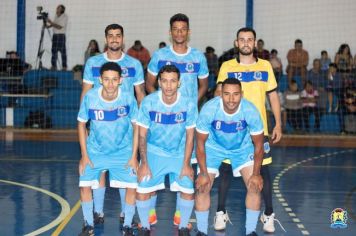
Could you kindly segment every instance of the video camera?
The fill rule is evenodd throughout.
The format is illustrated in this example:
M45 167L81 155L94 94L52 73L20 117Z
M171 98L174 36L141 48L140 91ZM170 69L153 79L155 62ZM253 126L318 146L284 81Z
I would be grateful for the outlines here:
M43 7L41 6L37 6L38 15L37 16L37 20L41 20L46 21L48 18L48 12L43 12L42 9L43 11Z

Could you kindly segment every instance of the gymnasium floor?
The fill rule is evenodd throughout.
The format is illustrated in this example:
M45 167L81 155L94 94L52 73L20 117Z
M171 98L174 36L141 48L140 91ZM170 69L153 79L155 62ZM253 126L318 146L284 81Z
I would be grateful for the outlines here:
M0 235L77 235L81 229L82 219L82 214L78 204L79 196L77 166L80 153L75 132L38 132L10 131L0 130L0 207L1 211L0 230ZM274 209L277 217L286 230L286 234L276 223L276 231L274 235L286 235L290 236L305 235L343 235L347 236L356 235L356 137L311 137L285 136L280 145L272 147L273 163L270 169L272 173ZM235 177L228 197L227 208L233 225L228 225L226 232L214 232L212 226L209 231L209 235L244 235L244 202L245 190L240 179ZM175 195L166 190L159 193L157 211L159 222L153 230L154 235L177 235L177 231L172 225L172 218L175 207ZM105 206L105 227L96 229L96 235L120 235L118 217L120 210L120 202L118 190L112 189L107 191ZM331 229L330 224L330 215L333 209L341 207L348 212L347 229ZM216 185L212 193L212 207L209 223L213 222L217 198ZM258 223L258 234L263 236L261 223ZM193 223L195 218L193 213L192 218Z

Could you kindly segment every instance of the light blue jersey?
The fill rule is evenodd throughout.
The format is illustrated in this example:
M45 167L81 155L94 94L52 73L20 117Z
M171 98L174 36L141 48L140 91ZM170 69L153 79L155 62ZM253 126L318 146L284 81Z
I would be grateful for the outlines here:
M193 128L195 127L198 114L196 103L187 97L183 97L178 91L177 101L170 105L165 104L162 99L162 91L158 91L145 97L141 104L137 120L137 124L148 129L147 142L147 152L154 152L158 155L177 157L184 157L186 134L186 129Z
M263 124L258 111L252 103L242 98L237 111L233 114L226 113L223 108L223 102L221 97L216 97L205 104L200 112L196 128L199 133L209 134L206 145L225 153L227 159L230 153L232 156L236 151L253 148L252 140L250 135L257 135L263 133Z
M198 98L198 83L197 78L201 79L205 79L209 76L209 72L206 59L203 53L198 50L194 48L189 47L187 53L183 54L179 54L174 51L172 46L167 46L167 47L157 50L153 55L148 66L148 72L156 77L161 68L165 65L172 64L176 66L179 70L181 74L180 78L181 84L179 91L184 97L189 97L193 99L197 102Z
M121 76L123 79L122 85L119 87L125 92L129 92L134 95L134 86L144 83L144 77L143 70L142 66L140 62L134 58L124 53L122 53L121 59L115 60L111 60L108 58L106 53L103 53L92 57L88 59L85 66L84 75L83 79L84 83L91 84L95 87L101 86L99 79L100 79L100 69L103 64L107 62L115 62L119 64L122 70L122 74Z
M89 155L97 155L101 156L106 155L115 155L124 152L128 152L132 151L133 129L131 122L135 122L138 111L137 104L134 96L127 92L123 92L119 87L119 95L114 101L108 101L104 100L101 95L102 91L102 87L94 88L87 92L81 104L77 119L80 122L86 122L90 119L90 131L89 136L87 139L87 150Z

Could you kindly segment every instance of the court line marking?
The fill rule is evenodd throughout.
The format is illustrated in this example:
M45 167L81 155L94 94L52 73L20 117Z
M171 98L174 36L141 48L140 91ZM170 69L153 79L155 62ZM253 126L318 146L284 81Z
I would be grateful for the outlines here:
M30 185L25 184L6 180L0 179L0 182L4 183L18 186L26 188L40 192L45 194L53 198L59 202L61 206L61 212L57 218L48 224L34 231L27 234L24 235L26 236L32 236L39 235L47 231L61 223L64 218L69 214L70 210L70 206L68 202L60 196L54 193L47 190Z
M76 213L81 206L81 201L79 200L74 206L71 210L70 212L61 223L51 235L52 236L58 236L63 230L69 222L71 219Z
M284 197L279 188L281 178L289 171L294 168L299 167L304 167L301 164L321 158L334 156L338 154L349 152L353 152L352 148L347 150L337 151L330 153L330 152L316 156L308 158L305 159L289 165L279 172L274 179L273 184L273 190L278 200L283 207L287 214L291 217L293 222L296 223L297 226L300 230L303 235L310 235L309 231L307 230L301 221L293 211L293 209L288 206L288 204Z

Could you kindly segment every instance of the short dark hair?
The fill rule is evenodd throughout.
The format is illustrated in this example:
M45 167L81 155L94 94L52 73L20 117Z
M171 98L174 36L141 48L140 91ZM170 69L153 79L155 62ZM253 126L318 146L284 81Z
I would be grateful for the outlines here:
M302 40L300 39L296 39L295 42L295 44L303 44Z
M275 53L278 54L278 51L276 49L272 49L271 52L271 54Z
M264 44L264 40L263 39L259 39L257 42L259 43L260 41L263 45Z
M189 29L189 20L188 16L184 15L186 14L180 13L178 13L174 15L170 18L170 28L172 28L174 22L181 21L186 22Z
M163 41L159 43L159 47L166 47L166 43Z
M65 11L65 6L61 4L58 6L62 9L61 10L62 15Z
M215 49L213 47L209 46L207 46L206 49L206 53L211 53L209 52L214 53L215 51Z
M233 78L229 78L225 80L222 82L222 88L227 84L235 85L239 85L240 87L241 88L242 88L241 83L238 79Z
M329 68L334 67L336 70L337 68L337 64L335 63L330 63L329 66Z
M101 68L100 69L100 75L102 76L105 71L114 71L118 72L119 76L121 77L122 70L119 64L118 64L114 62L108 62L104 64L103 64Z
M238 38L240 32L252 32L254 36L255 40L256 38L256 33L254 29L249 27L242 27L244 28L240 28L237 32L236 37Z
M180 72L178 68L174 65L164 65L159 71L157 75L157 79L159 80L161 79L161 75L165 72L170 73L177 73L178 77L178 80L180 80Z
M109 31L112 30L114 30L119 29L121 32L123 36L124 34L124 30L122 26L118 24L112 24L108 25L105 29L105 37L107 36Z
M321 53L321 55L326 54L327 54L327 51L326 50L322 50Z

